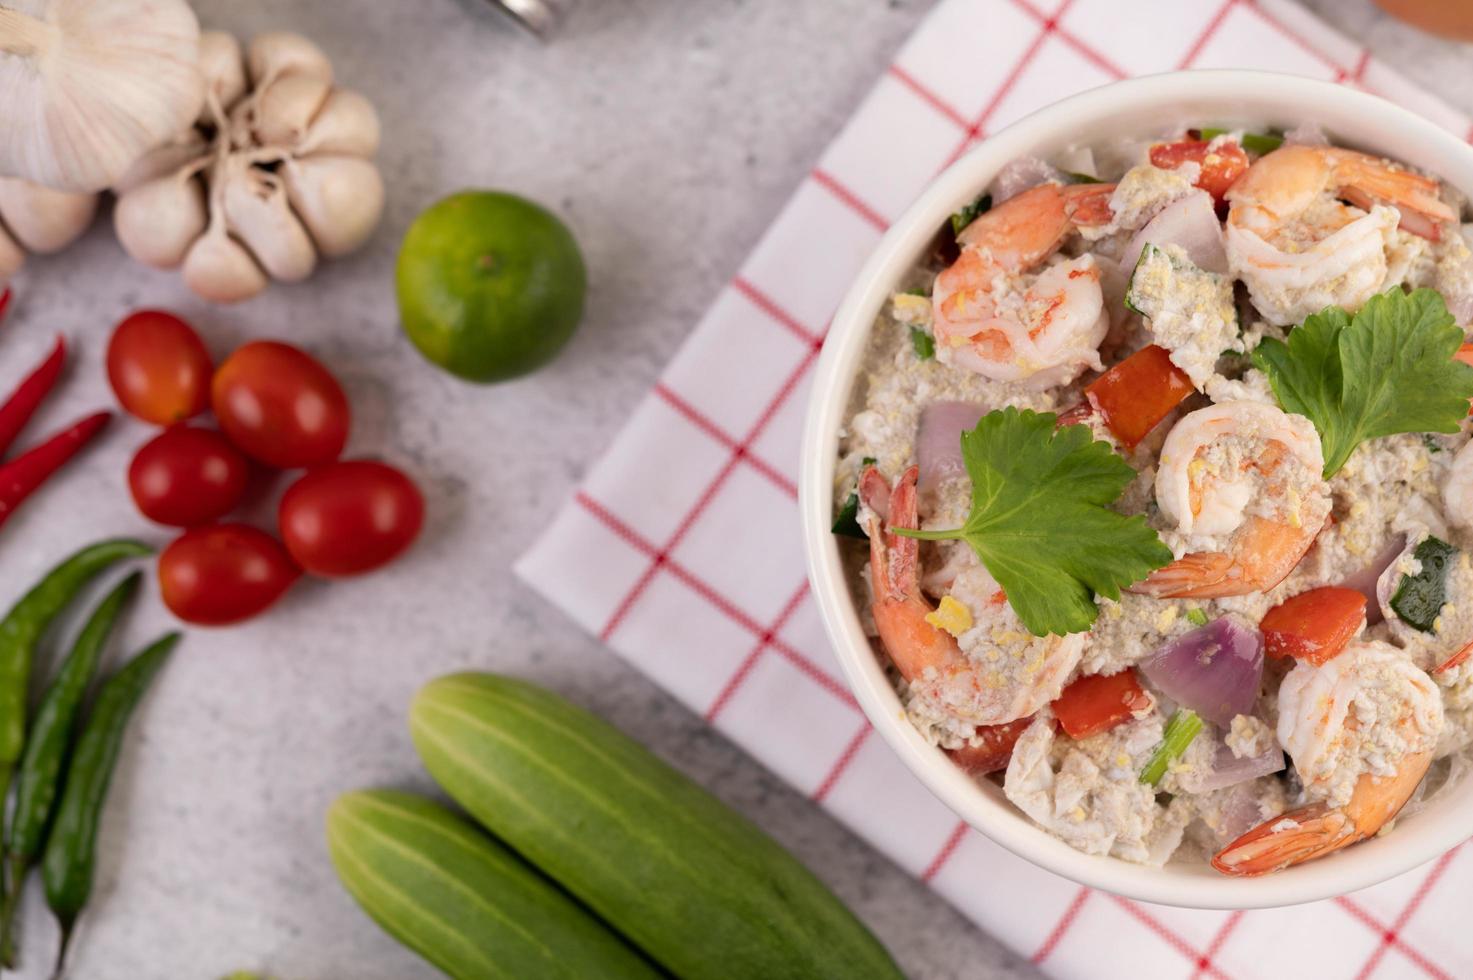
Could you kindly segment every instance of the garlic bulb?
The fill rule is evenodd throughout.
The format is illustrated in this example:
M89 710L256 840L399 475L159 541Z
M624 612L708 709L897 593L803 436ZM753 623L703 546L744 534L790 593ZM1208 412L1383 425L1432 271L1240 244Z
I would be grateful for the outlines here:
M96 191L111 185L143 154L178 133L198 114L203 95L197 63L199 27L187 0L0 0L0 169L0 173L68 191Z
M27 252L46 254L57 252L69 246L88 229L96 212L98 199L96 194L59 191L14 178L0 178L0 283L16 273L22 266Z
M296 282L311 276L320 258L341 256L363 245L378 223L385 199L382 180L371 160L380 142L379 120L370 102L358 93L334 87L332 65L312 41L280 31L256 37L246 53L229 34L207 30L200 37L200 67L207 96L199 124L137 161L119 186L113 224L126 251L139 261L161 268L182 268L186 283L201 296L216 302L237 302L261 292L271 281Z

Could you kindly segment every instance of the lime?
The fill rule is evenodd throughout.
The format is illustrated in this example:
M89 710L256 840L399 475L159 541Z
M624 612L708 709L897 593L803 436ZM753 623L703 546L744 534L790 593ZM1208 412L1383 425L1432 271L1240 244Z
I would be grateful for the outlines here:
M410 340L428 360L463 378L482 383L522 376L551 360L571 337L583 314L587 272L576 240L560 220L541 206L513 194L491 191L463 191L439 201L420 214L404 237L397 263L396 286L402 327Z

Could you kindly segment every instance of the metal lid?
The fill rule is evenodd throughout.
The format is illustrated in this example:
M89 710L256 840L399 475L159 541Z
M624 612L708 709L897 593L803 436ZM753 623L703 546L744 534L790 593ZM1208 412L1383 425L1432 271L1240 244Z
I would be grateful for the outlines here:
M493 6L509 15L524 27L540 37L546 37L557 24L558 12L555 6L548 0L490 0Z

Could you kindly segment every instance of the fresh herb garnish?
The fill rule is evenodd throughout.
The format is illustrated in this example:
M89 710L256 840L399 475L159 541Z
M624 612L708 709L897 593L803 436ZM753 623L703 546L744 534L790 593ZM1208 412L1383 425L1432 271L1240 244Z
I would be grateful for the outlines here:
M1199 627L1208 625L1209 620L1205 611L1199 608L1193 607L1188 610L1186 616L1189 622Z
M910 326L910 336L916 358L923 361L930 360L935 357L935 341L931 334L916 326Z
M953 236L959 236L966 227L979 216L989 210L992 205L992 198L990 194L984 194L972 203L964 207L952 215L950 220Z
M1473 367L1453 359L1465 338L1438 292L1420 288L1408 294L1396 288L1373 297L1353 316L1333 306L1315 314L1289 334L1288 343L1265 338L1254 352L1253 363L1267 374L1279 403L1287 411L1309 417L1320 435L1325 456L1324 478L1338 473L1357 446L1370 439L1409 432L1457 433L1473 396Z
M1174 557L1141 516L1125 516L1109 508L1137 474L1106 442L1097 441L1083 424L1056 427L1056 415L1009 408L984 415L974 430L961 433L962 459L972 482L972 510L963 528L944 531L895 531L926 540L967 540L1001 587L1026 628L1038 636L1088 631L1097 616L1096 593L1118 601L1121 587L1139 581Z
M1188 709L1177 709L1170 718L1164 730L1163 740L1140 773L1140 783L1156 786L1163 777L1170 763L1182 755L1203 728L1203 721L1196 713Z
M1429 434L1423 433L1422 440L1425 448L1429 454L1435 454L1443 451L1442 446Z
M1062 171L1063 176L1072 184L1098 184L1104 182L1099 178L1082 172Z
M930 298L931 292L926 289L919 287L914 287L903 291L904 295L917 296L915 297Z
M1432 535L1419 542L1412 555L1420 564L1420 571L1414 575L1403 575L1389 603L1392 609L1402 621L1423 632L1431 632L1446 601L1446 584L1449 563L1457 553L1457 549Z
M857 488L850 493L840 509L832 526L831 533L842 536L859 539L867 539L867 535L857 522L859 500ZM873 457L863 457L860 469L875 465L876 461Z
M1258 155L1264 155L1277 149L1284 143L1284 137L1276 134L1242 133L1239 143L1245 151ZM1205 141L1210 141L1218 136L1231 132L1230 130L1211 127L1199 129L1200 138Z

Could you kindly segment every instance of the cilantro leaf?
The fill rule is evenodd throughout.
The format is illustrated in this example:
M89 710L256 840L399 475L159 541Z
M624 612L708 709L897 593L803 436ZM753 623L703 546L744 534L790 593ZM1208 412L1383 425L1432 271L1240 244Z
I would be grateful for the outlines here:
M1121 587L1139 581L1174 557L1141 516L1126 516L1108 509L1136 474L1106 443L1094 440L1086 425L1056 426L1056 415L1009 408L984 415L974 430L961 433L963 460L972 481L973 507L963 527L953 531L903 533L930 540L960 538L968 542L1000 585L1025 626L1037 636L1088 631L1098 614L1095 593L1118 600Z
M934 359L935 355L935 341L931 334L918 327L912 326L910 330L910 336L915 356L922 361Z
M1407 432L1455 433L1468 413L1468 400L1473 397L1473 368L1453 359L1465 337L1437 292L1426 288L1407 293L1394 288L1371 298L1355 316L1332 307L1313 315L1291 332L1287 343L1267 338L1253 353L1254 364L1268 375L1276 397L1284 410L1308 417L1319 431L1324 450L1326 479L1340 470L1357 446L1370 439Z

